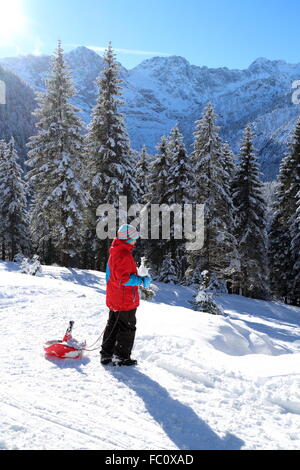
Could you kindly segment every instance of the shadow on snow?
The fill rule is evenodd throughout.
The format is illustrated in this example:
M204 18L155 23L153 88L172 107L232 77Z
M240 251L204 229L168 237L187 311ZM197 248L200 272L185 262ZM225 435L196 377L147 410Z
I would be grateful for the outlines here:
M143 401L148 412L153 418L162 428L165 433L178 449L183 450L238 450L243 446L244 442L233 434L227 433L224 439L220 438L190 407L171 397L167 390L155 381L135 368L129 369L116 368L111 371L113 376L135 392Z
M80 359L62 359L50 357L46 355L45 354L45 359L49 362L62 369L75 369L80 373L84 375L88 375L83 369L82 371L82 366L86 366L90 361L91 360L87 357L83 357Z

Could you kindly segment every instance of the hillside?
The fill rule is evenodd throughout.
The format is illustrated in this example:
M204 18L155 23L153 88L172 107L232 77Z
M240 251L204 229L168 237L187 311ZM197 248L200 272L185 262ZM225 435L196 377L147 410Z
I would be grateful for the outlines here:
M189 305L193 292L192 288L156 283L157 295L153 302L142 301L137 314L137 332L134 354L139 366L132 368L100 367L98 351L88 352L82 360L61 362L46 360L43 354L43 341L62 337L70 319L75 320L74 337L92 344L104 329L107 316L104 273L56 267L43 267L43 273L35 277L19 273L17 264L0 262L0 326L1 334L0 449L273 449L299 449L300 403L300 309L279 303L249 299L234 295L221 295L217 300L225 309L226 316L214 316L191 310Z
M3 139L8 142L13 135L20 158L22 165L26 157L28 149L26 146L30 136L34 134L35 130L35 121L32 113L36 106L35 95L33 89L14 73L4 68L0 64L0 81L5 82L5 98L6 104L0 103L0 140Z

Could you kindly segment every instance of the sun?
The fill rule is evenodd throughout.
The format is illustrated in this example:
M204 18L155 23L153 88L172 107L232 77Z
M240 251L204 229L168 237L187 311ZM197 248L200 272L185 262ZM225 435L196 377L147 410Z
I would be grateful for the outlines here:
M24 14L23 0L0 0L0 44L9 45L10 42L17 38L24 33L26 29L27 21L25 13Z

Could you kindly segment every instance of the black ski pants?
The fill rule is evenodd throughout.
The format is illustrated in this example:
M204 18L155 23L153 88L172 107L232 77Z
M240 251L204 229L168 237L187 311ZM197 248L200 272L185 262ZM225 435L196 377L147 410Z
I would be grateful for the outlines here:
M111 356L114 354L124 359L130 358L134 342L136 330L136 308L128 311L116 311L110 310L107 324L103 335L102 348L99 354L106 356Z

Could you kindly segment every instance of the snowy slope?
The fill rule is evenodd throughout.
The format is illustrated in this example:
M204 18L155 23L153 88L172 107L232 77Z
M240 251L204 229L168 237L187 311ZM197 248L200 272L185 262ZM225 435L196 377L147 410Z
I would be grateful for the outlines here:
M45 360L42 347L44 340L61 338L70 319L75 320L74 337L92 344L104 329L107 316L104 273L54 267L43 267L43 273L37 277L21 274L13 263L0 262L0 328L1 334L0 449L277 449L296 449L300 447L299 427L300 423L300 309L273 302L253 300L233 295L221 295L219 301L227 312L225 317L217 317L191 310L188 303L193 293L192 288L156 283L158 292L154 302L142 301L138 311L137 336L133 355L140 362L136 368L100 367L98 350L88 353L82 360L61 362Z

